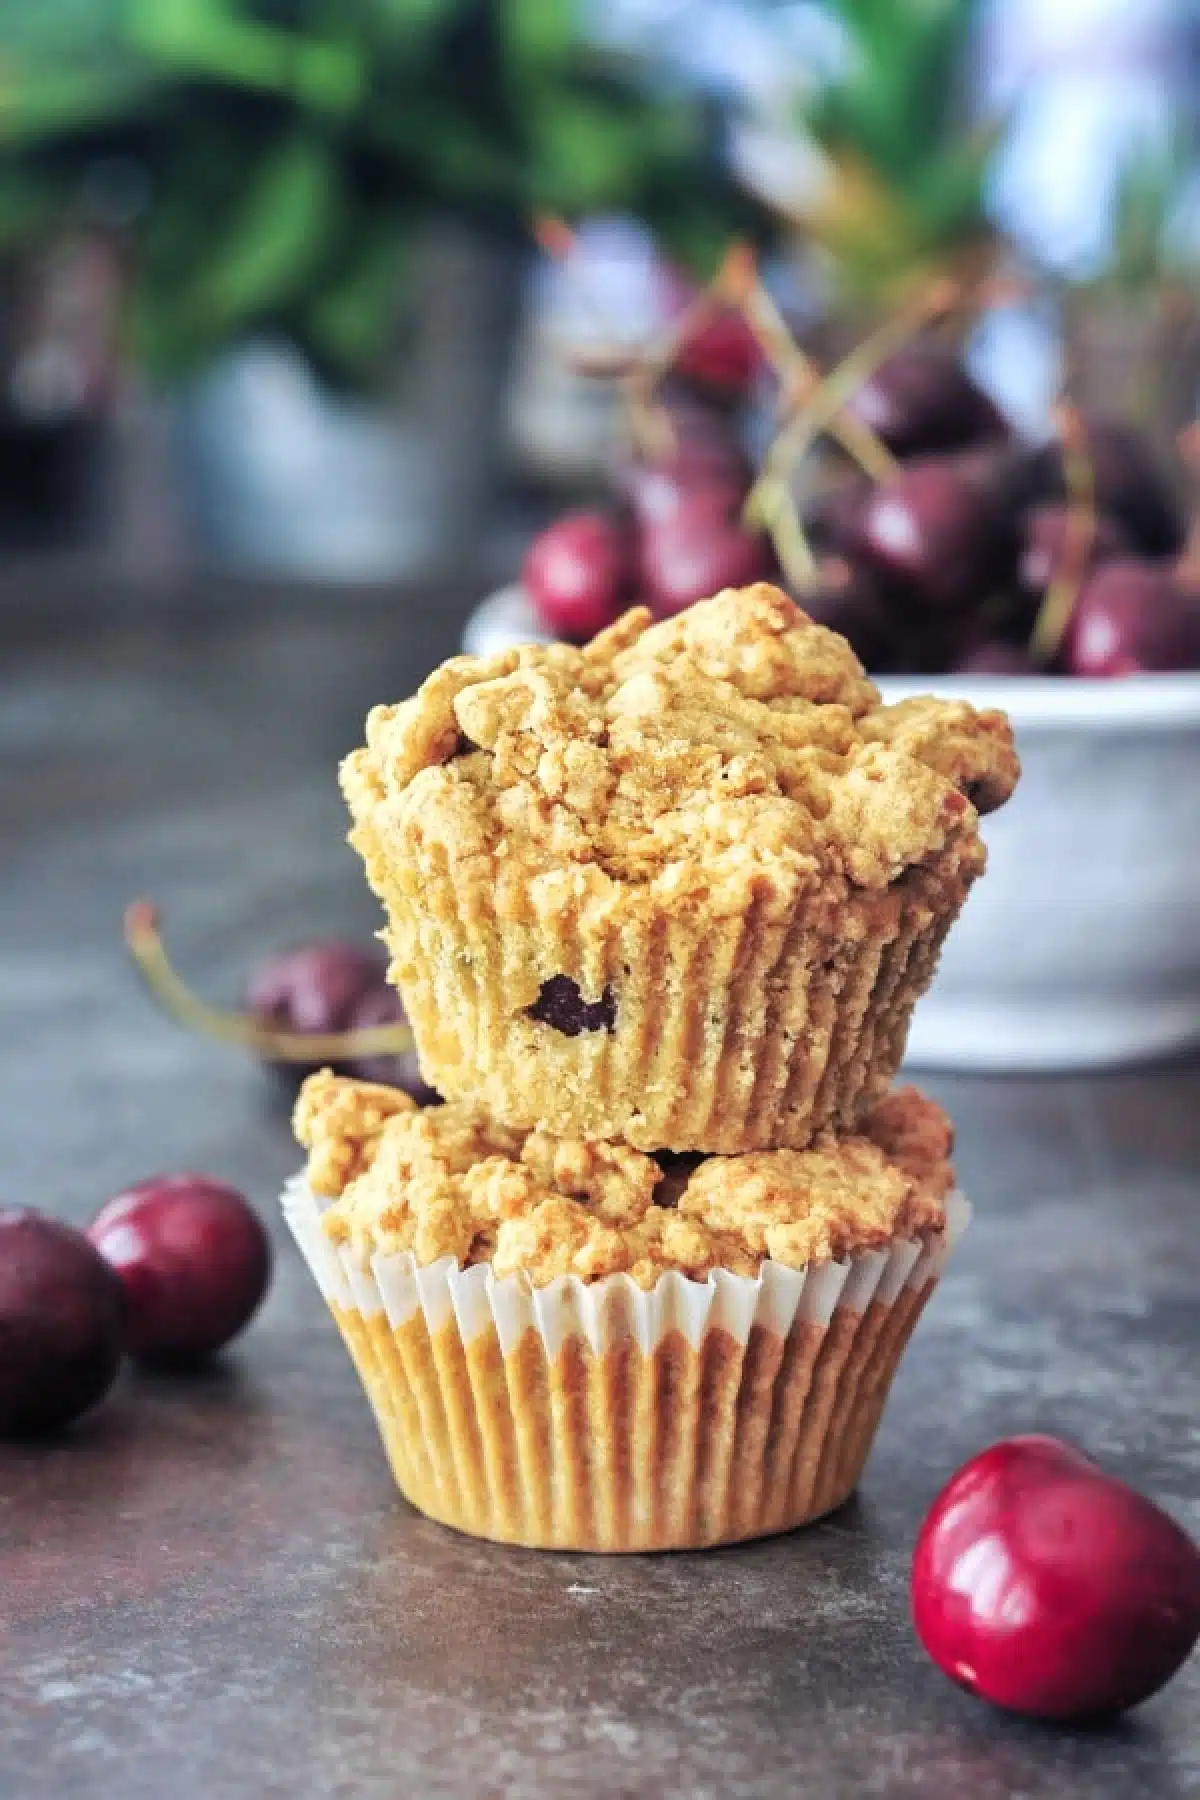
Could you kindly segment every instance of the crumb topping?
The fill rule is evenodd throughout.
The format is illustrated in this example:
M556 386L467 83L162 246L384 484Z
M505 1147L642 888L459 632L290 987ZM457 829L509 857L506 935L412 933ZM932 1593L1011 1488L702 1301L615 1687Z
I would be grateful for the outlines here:
M295 1111L296 1136L309 1153L307 1174L314 1191L334 1201L322 1217L329 1238L363 1255L411 1251L422 1266L450 1255L462 1266L489 1261L498 1277L522 1269L537 1287L566 1274L590 1281L623 1271L647 1289L669 1268L699 1278L715 1267L753 1275L767 1257L796 1269L942 1229L953 1136L945 1113L911 1087L891 1093L866 1120L861 1135L820 1140L806 1151L772 1151L725 1157L654 1158L621 1143L582 1141L508 1131L458 1105L422 1109L400 1091L322 1072L305 1081Z
M366 742L343 766L343 783L372 883L384 897L396 865L430 854L507 864L522 879L574 871L581 896L602 897L604 883L657 884L665 893L701 881L714 906L744 905L746 887L767 872L794 892L835 874L860 887L879 888L958 841L974 848L978 813L1003 803L1019 769L1005 717L929 698L885 708L845 639L813 622L778 589L762 584L720 594L661 624L637 608L585 647L527 647L484 658L456 657L435 671L411 700L371 711Z

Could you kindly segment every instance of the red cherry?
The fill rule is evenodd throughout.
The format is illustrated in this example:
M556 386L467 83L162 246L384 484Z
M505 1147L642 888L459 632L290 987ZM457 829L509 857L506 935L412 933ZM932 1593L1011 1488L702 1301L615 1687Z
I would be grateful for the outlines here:
M1067 541L1069 510L1064 506L1045 505L1033 508L1021 524L1021 547L1017 568L1019 586L1032 598L1041 600L1059 571ZM1129 537L1118 521L1105 514L1098 514L1089 542L1084 567L1086 571L1129 551Z
M708 408L681 406L674 401L666 407L674 439L670 449L654 459L638 459L619 470L619 482L637 522L644 526L668 519L703 495L710 509L730 516L740 509L750 486L750 475L743 448Z
M266 960L251 979L246 996L246 1010L264 1026L288 1032L324 1034L345 1031L364 994L377 988L384 980L387 959L378 948L336 940L316 940L284 951Z
M1084 582L1069 620L1062 651L1064 663L1071 674L1086 677L1111 677L1157 671L1186 670L1200 667L1200 594L1167 566L1127 557L1106 562Z
M181 1174L143 1181L106 1203L89 1226L87 1236L122 1280L126 1305L126 1347L132 1355L154 1361L191 1361L218 1351L245 1326L262 1301L269 1282L271 1259L269 1243L261 1222L238 1190L199 1174Z
M874 567L881 578L903 591L915 608L946 612L972 610L987 598L996 581L1003 556L1003 521L997 495L973 462L931 457L905 465L894 477L875 488L866 501L857 533L856 553Z
M861 536L863 518L872 493L872 485L864 479L850 478L818 493L810 500L804 512L804 530L811 548L818 554L826 553L837 557L851 556Z
M1011 1710L1046 1719L1073 1720L1108 1715L1139 1704L1163 1686L1183 1664L1200 1634L1200 1549L1164 1512L1068 1445L1045 1436L1025 1436L998 1443L963 1466L937 1496L918 1536L912 1571L912 1610L919 1640L940 1668L972 1693Z
M0 1210L0 1434L52 1431L70 1422L98 1402L112 1385L120 1364L124 1307L120 1282L81 1232L25 1209Z
M675 356L673 370L676 375L722 394L741 396L750 391L764 361L761 347L742 314L734 308L727 308L689 329ZM677 315L694 299L694 286L675 271L667 271L667 303L670 314Z
M814 621L844 636L868 671L880 673L901 669L905 660L905 631L894 606L868 572L839 557L826 557L820 562L820 584L814 592L796 594L797 603Z
M995 404L969 374L953 351L930 337L914 339L895 352L864 381L849 402L850 410L872 428L894 455L902 458L955 450L1008 437L1010 428Z
M579 512L565 515L539 534L529 548L522 569L522 582L546 628L564 637L578 641L587 640L613 622L629 601L632 573L632 553L628 535L619 522L601 512Z
M1087 451L1091 461L1098 509L1117 519L1134 549L1152 558L1170 556L1182 549L1186 533L1183 514L1169 477L1150 443L1137 428L1122 421L1088 412L1083 417ZM1018 478L1027 503L1063 500L1065 489L1061 442L1052 442L1024 455Z
M748 531L735 520L713 512L701 498L697 504L683 507L671 518L644 529L641 544L641 583L648 603L658 617L671 617L699 600L710 597L725 588L745 586L768 577L775 567L769 541Z

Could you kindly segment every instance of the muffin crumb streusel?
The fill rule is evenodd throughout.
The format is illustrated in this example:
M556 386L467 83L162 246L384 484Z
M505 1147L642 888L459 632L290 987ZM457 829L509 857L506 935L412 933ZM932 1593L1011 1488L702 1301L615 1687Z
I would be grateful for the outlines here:
M941 1230L952 1180L950 1124L939 1108L910 1087L894 1092L878 1105L855 1137L823 1138L809 1148L661 1161L621 1143L574 1140L507 1131L460 1105L420 1109L404 1093L321 1072L304 1083L294 1120L298 1139L309 1151L308 1178L315 1191L334 1201L322 1217L328 1235L363 1255L411 1251L420 1265L451 1255L462 1266L488 1261L497 1277L522 1269L538 1287L567 1274L589 1281L625 1271L647 1289L669 1268L700 1278L716 1267L753 1276L767 1257L795 1269Z

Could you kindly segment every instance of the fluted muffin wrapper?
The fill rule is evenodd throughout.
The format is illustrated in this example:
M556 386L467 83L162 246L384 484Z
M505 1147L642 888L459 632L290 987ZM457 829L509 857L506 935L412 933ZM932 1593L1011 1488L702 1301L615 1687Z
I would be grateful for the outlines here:
M899 1359L970 1212L963 1197L951 1195L944 1232L799 1271L768 1261L754 1279L718 1270L702 1282L667 1271L648 1292L622 1274L588 1284L570 1276L536 1288L521 1272L497 1278L487 1264L460 1269L452 1257L421 1267L408 1252L363 1260L325 1235L319 1202L299 1177L284 1191L284 1214L342 1334L374 1413L395 1479L409 1502L444 1524L484 1538L542 1548L621 1551L699 1548L786 1531L823 1515L844 1502L859 1481Z
M767 889L744 910L723 917L682 905L646 909L574 898L562 883L510 885L498 906L493 887L441 857L426 859L406 889L387 894L393 977L398 980L425 1076L448 1099L467 1099L504 1125L556 1135L619 1140L640 1149L732 1154L758 1149L804 1148L822 1131L851 1132L891 1085L903 1055L912 1009L932 979L943 939L958 913L974 873L954 852L928 867L914 868L883 891L815 892L786 905ZM612 995L616 1022L570 1036L530 1014L545 981L567 976L588 1004Z

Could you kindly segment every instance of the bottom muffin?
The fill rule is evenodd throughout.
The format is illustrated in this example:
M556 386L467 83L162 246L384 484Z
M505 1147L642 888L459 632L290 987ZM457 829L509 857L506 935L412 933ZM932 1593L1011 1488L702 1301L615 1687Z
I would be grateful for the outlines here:
M338 1324L373 1408L398 1486L428 1516L475 1535L537 1547L613 1551L704 1547L791 1529L840 1506L858 1483L898 1361L967 1214L948 1161L952 1136L944 1113L911 1088L887 1096L856 1137L818 1142L811 1149L704 1158L652 1157L621 1144L567 1141L508 1131L459 1106L419 1109L402 1092L321 1073L308 1080L296 1108L296 1135L310 1153L306 1173L287 1188L284 1211Z

